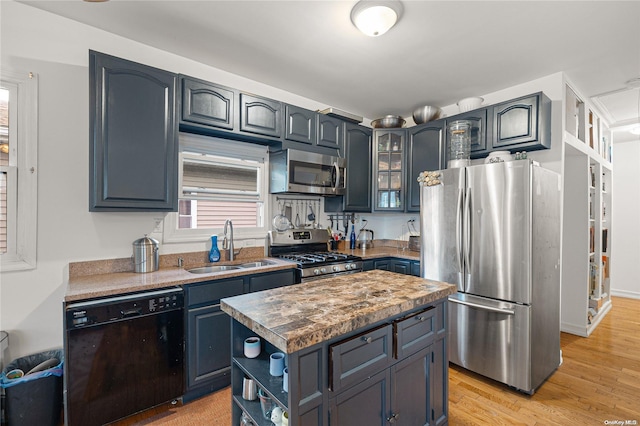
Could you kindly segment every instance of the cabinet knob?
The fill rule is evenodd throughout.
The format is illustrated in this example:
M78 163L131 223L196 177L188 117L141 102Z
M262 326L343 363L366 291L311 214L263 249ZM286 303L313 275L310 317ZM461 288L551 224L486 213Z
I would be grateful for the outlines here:
M395 413L386 419L388 423L396 423L396 422L399 417L399 413Z
M372 339L372 338L368 336L364 336L363 335L362 340L367 343L371 343Z
M416 319L421 322L424 321L425 321L426 318L423 316L417 316Z

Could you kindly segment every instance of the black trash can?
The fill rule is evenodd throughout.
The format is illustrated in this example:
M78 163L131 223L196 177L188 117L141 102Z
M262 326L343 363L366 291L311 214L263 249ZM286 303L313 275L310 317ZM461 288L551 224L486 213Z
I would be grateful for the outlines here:
M63 349L55 349L19 358L8 364L4 369L0 377L0 386L5 390L5 420L8 426L31 426L35 425L52 426L59 426L62 409L63 376Z

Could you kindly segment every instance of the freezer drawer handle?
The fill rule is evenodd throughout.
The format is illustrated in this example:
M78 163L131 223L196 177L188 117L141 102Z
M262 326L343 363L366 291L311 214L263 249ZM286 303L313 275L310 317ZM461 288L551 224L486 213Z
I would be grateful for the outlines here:
M508 315L515 315L515 312L513 310L496 308L487 306L459 300L453 299L449 299L450 302L454 302L455 303L472 307L484 310L500 313Z

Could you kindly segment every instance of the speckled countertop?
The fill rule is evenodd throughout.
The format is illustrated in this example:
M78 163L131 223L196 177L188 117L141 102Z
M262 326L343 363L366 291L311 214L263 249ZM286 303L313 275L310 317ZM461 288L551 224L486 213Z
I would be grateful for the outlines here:
M262 273L295 268L294 263L272 258L268 259L274 264L266 266L247 268L204 274L193 274L182 268L175 267L159 269L158 271L147 273L121 272L79 276L69 279L65 296L65 302L69 302L100 297L111 296L133 292L144 291L200 282L236 277L251 274ZM242 260L233 262L223 262L228 265L246 262L249 260Z
M420 260L420 251L413 251L406 249L403 250L401 246L393 246L389 245L387 246L377 246L373 248L349 250L338 250L339 252L359 256L366 260L385 257L393 257L418 261Z
M346 275L285 287L223 299L221 303L222 310L284 352L291 353L350 332L360 328L447 297L456 292L456 287L450 284L381 270L374 270L350 275Z
M293 263L273 258L267 258L274 263L268 266L235 270L206 274L191 274L186 269L203 265L207 263L208 252L195 252L166 255L160 256L160 269L154 272L146 273L134 273L131 258L113 259L70 263L65 302L69 302L134 292L151 290L168 287L266 272L295 268ZM366 249L346 250L340 252L361 256L365 260L390 256L412 260L419 260L419 252L404 250L394 245ZM248 262L264 259L264 247L251 247L242 250L238 260L231 262L227 261L223 258L219 265L228 265ZM181 269L176 266L178 257L183 258L184 264Z

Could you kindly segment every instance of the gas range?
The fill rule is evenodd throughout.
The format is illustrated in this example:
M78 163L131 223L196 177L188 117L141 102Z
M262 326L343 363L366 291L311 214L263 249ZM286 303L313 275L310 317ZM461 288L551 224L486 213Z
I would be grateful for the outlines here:
M362 259L354 255L327 251L327 244L329 240L328 231L320 229L293 229L282 232L269 231L266 244L267 255L294 262L297 264L298 281L303 282L345 274L353 273L362 271Z

